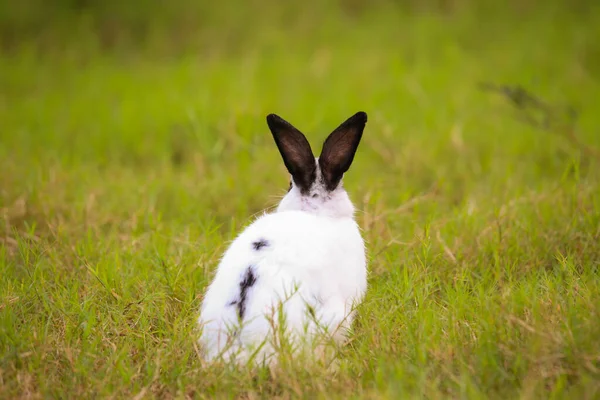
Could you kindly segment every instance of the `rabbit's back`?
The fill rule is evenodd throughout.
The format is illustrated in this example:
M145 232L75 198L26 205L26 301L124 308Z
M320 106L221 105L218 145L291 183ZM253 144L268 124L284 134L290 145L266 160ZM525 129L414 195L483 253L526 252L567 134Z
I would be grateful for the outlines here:
M333 329L341 323L345 328L352 320L350 313L354 301L360 301L366 289L366 265L364 244L357 223L352 218L331 218L298 211L288 211L263 215L242 232L225 253L214 280L205 297L201 319L205 326L202 340L209 346L219 350L224 343L226 327L242 323L242 328L236 332L237 344L249 344L265 338L273 324L270 318L275 316L273 307L282 302L288 326L294 330L307 328L307 310L322 324ZM308 329L313 330L317 328L308 321Z

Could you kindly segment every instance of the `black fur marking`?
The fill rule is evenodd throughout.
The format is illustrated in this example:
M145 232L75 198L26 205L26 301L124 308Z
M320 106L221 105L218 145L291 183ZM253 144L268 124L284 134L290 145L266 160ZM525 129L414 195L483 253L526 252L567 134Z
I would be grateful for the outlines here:
M246 308L246 299L248 290L256 283L257 277L254 275L253 266L249 266L246 270L246 272L243 277L239 284L240 290L240 298L237 304L238 312L238 316L240 320L244 319Z
M265 239L262 238L258 240L253 242L252 245L253 249L257 251L261 250L263 247L267 247L269 246L269 242Z
M233 306L239 303L238 302L237 300L236 300L234 300L230 302L226 305L231 306Z

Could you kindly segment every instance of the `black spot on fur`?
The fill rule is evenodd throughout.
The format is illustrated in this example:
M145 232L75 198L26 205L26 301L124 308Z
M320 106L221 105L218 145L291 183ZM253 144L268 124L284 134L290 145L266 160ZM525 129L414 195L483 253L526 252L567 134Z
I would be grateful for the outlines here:
M253 266L249 266L246 271L242 279L239 284L240 290L240 297L237 303L238 313L239 320L243 320L245 314L246 308L246 299L248 290L256 283L257 278L254 273Z
M265 247L269 246L269 242L265 239L262 238L258 240L253 242L252 245L253 249L257 251L261 250L264 246Z
M239 303L238 302L237 300L236 300L234 300L230 302L226 305L231 306L233 306Z

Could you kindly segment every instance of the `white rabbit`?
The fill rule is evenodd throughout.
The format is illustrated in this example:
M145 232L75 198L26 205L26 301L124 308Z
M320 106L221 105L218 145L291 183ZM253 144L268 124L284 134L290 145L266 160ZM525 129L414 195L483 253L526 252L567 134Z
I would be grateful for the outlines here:
M324 143L320 157L315 158L306 137L288 122L273 114L267 115L267 122L291 178L290 187L275 212L260 216L235 239L222 257L215 276L204 297L198 322L202 330L200 341L208 361L220 356L237 362L258 361L273 364L277 346L275 339L278 331L287 334L294 346L313 341L302 341L323 333L337 344L344 340L354 315L353 307L362 301L367 285L367 271L364 242L354 218L354 207L342 185L342 178L351 165L367 121L367 114L359 111L333 131Z

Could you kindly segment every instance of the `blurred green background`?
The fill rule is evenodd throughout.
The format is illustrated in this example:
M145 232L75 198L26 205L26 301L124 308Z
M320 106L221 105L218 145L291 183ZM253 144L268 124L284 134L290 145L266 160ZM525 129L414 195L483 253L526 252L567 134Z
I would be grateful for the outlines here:
M205 1L0 1L0 397L235 398L281 397L452 398L597 398L600 394L600 281L600 149L600 3L596 1L359 1ZM342 350L338 373L288 364L286 374L253 373L206 365L197 357L195 322L202 295L227 244L261 210L274 206L287 187L288 177L264 120L274 111L306 133L316 153L327 134L359 109L368 112L369 121L355 161L345 180L368 246L370 262L369 293L359 312L354 339Z

